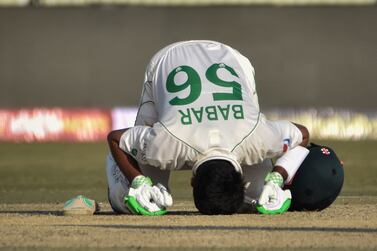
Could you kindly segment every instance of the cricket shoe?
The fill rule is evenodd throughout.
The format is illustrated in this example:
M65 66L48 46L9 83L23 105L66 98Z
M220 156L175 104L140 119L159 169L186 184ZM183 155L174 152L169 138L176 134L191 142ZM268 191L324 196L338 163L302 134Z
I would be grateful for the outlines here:
M66 202L65 201L63 214L66 215L93 215L94 213L99 211L99 204L93 200L85 197L81 195L79 195L75 197Z

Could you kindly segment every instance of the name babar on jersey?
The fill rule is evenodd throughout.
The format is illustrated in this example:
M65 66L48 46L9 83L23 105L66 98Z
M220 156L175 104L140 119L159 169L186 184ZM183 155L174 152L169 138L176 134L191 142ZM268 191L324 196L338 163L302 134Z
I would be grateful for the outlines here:
M159 115L160 122L172 135L200 152L204 152L213 147L218 147L232 151L246 137L253 131L257 124L260 115L258 100L255 88L254 71L249 60L230 47L219 43L209 42L187 43L173 47L163 55L158 63L154 77L154 93L157 111Z

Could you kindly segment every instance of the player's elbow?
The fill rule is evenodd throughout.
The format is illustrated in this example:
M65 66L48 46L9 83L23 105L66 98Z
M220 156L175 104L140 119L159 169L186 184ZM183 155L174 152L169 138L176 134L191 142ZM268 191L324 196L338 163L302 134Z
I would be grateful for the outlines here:
M308 129L304 126L299 124L294 123L294 124L300 131L302 135L302 141L300 145L306 147L308 145L310 136Z
M301 126L300 130L302 134L302 141L301 146L307 146L309 142L310 136L310 134L308 130L305 126Z
M125 132L129 129L127 127L126 129L114 130L108 133L107 138L108 143L110 144L116 142L114 143L119 143L120 140L124 132Z
M120 135L121 135L119 132L119 130L116 130L109 132L107 136L107 140L109 144L116 143L118 143L120 139Z
M108 143L112 143L110 142L114 141L115 137L115 131L112 131L108 133L107 138Z

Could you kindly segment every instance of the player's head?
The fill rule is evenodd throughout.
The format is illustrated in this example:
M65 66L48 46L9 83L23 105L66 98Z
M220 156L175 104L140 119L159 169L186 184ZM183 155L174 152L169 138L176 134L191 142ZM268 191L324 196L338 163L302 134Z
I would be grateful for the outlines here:
M233 164L228 161L220 159L213 159L201 163L196 169L196 171L192 179L193 194L195 206L203 214L213 215L216 214L231 214L236 213L243 203L244 195L244 186L241 172L237 172Z
M292 193L292 199L291 210L321 210L326 208L332 204L339 194L343 185L344 175L343 167L335 153L331 148L312 144L309 148L310 151L294 177L292 183L289 187Z

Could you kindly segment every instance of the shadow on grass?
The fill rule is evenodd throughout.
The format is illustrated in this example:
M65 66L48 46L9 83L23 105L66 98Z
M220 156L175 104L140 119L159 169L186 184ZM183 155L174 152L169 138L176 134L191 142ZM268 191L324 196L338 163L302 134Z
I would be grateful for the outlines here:
M3 214L28 215L33 216L47 215L45 216L64 216L63 211L55 210L52 211L48 210L6 210L4 211L0 211L0 215ZM185 216L194 215L200 215L200 213L195 211L169 211L167 215ZM127 214L119 214L112 211L103 211L95 213L95 215L102 216L108 216L106 215L113 216L124 216Z
M102 224L98 225L55 225L60 226L73 227L71 226L80 227L109 228L132 230L159 230L182 231L282 231L305 232L330 232L353 233L377 233L377 228L357 228L335 227L281 227L259 226L169 226L147 225L139 225L117 224L111 224L107 225Z
M167 215L176 216L189 216L200 215L200 213L196 211L168 211ZM112 215L112 216L116 215L123 216L127 215L127 214L116 213L112 211L102 211L104 212L99 212L94 215ZM128 215L130 216L140 216L138 215Z
M0 214L12 214L29 215L44 215L59 216L63 216L63 211L53 210L55 211L43 210L9 210L5 211L0 211Z
M170 211L166 214L169 215L185 216L187 216L191 215L189 216L202 215L197 211Z

